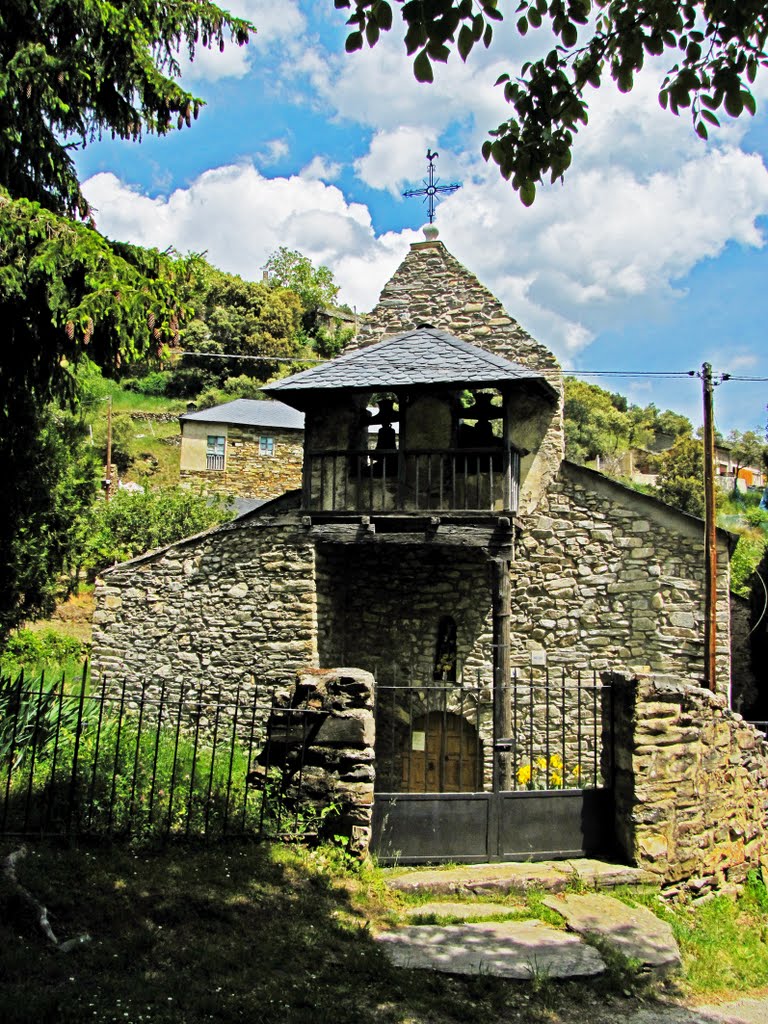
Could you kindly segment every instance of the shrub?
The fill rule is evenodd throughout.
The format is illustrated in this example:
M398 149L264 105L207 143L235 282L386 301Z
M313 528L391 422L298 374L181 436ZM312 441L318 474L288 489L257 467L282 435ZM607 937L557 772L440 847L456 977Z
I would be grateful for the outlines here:
M134 557L148 550L170 544L232 518L232 512L223 498L180 487L134 494L127 491L118 491L110 502L97 502L91 509L82 562L92 575L114 563Z
M81 661L86 652L86 645L74 638L60 633L53 629L34 631L27 629L20 629L9 637L0 660L0 675L17 674L21 669L40 668L52 669L62 667L67 664Z
M125 380L124 385L125 389L140 394L151 396L162 396L166 394L172 375L171 371L155 371L149 373L142 377L132 378Z

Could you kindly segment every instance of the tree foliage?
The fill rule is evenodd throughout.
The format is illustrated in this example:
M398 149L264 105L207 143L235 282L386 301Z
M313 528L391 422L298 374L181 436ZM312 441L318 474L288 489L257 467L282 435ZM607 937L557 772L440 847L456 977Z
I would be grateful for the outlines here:
M0 504L0 640L12 628L25 620L51 611L61 590L60 575L68 570L77 545L78 523L92 503L97 490L97 464L92 448L85 443L86 431L81 419L52 406L41 408L28 394L16 402L14 419L0 432L0 459L6 479L11 481Z
M700 517L704 516L705 503L704 480L704 459L703 444L701 440L690 438L681 438L669 449L659 456L659 469L657 481L658 495L662 500L684 512Z
M739 473L745 467L761 468L768 465L766 458L768 454L768 446L760 435L755 431L750 430L742 432L733 430L728 433L725 443L736 464L734 472L734 490L736 490Z
M333 305L339 292L339 286L335 283L332 271L325 265L315 267L309 259L300 252L281 246L277 251L271 254L263 268L267 273L270 286L274 288L289 288L299 296L305 315L311 315L324 308Z
M572 377L566 377L564 413L567 457L575 462L584 463L598 459L612 459L631 448L649 448L659 433L671 433L675 436L689 436L692 429L690 421L685 417L669 410L662 412L652 403L644 407L629 403L625 396L607 391L597 385L587 383Z
M0 193L0 314L5 340L0 355L0 432L23 395L35 398L41 407L54 398L71 401L76 391L76 367L86 356L109 372L178 338L179 319L186 312L176 297L188 272L188 261L157 251L111 242L86 225L62 218L27 200L12 200Z
M118 491L110 502L98 501L83 519L84 537L79 553L81 565L95 573L115 563L141 554L148 550L169 544L231 519L233 514L223 499L180 487L134 494L126 491Z
M253 25L230 15L208 0L187 0L181 3L144 0L4 0L0 9L0 181L14 197L27 197L54 211L87 217L89 209L78 182L71 151L106 132L123 139L139 139L144 132L163 135L196 119L203 101L178 84L182 52L193 58L197 46L223 48L227 38L245 44Z
M543 26L556 38L554 47L544 42L540 58L525 63L517 73L503 73L497 81L514 114L491 132L482 149L485 160L493 160L527 206L535 200L536 187L549 175L552 182L563 176L571 164L574 136L589 120L588 87L597 89L609 78L622 93L630 91L647 58L665 56L669 67L658 97L662 106L675 114L690 109L694 130L703 139L719 121L717 112L722 109L732 118L757 109L751 88L760 67L768 63L765 52L768 14L764 0L565 0L522 0L514 7L515 31L522 36ZM500 0L396 0L333 0L336 8L351 9L346 49L350 52L376 44L382 32L392 30L395 9L400 11L406 50L413 59L413 73L419 82L434 81L433 62L446 62L454 49L465 62L476 45L490 46L502 15Z

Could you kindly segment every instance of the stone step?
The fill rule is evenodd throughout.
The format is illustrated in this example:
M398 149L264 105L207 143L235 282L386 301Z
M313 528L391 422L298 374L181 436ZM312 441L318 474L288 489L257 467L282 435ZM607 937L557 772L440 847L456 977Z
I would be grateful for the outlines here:
M404 912L406 917L411 918L437 917L459 919L463 921L468 921L486 919L493 917L509 916L519 913L519 908L505 904L497 903L464 903L441 901L433 901L424 904L407 908Z
M410 969L425 969L454 974L480 974L527 980L537 977L558 978L594 976L604 972L605 965L598 951L573 934L555 929L537 920L530 921L471 923L445 926L429 925L412 925L376 935L376 939L393 965Z
M546 906L562 915L569 929L583 936L595 936L626 957L639 961L643 966L661 974L677 970L681 965L681 954L670 925L642 906L631 907L613 897L598 893L581 894L568 893L546 897L542 900Z
M517 862L466 865L445 868L394 870L385 873L385 882L390 888L403 892L430 892L440 895L488 895L528 890L536 888L553 893L562 892L576 884L591 889L608 889L622 885L637 885L654 882L654 875L641 869L589 858L579 858L567 861Z

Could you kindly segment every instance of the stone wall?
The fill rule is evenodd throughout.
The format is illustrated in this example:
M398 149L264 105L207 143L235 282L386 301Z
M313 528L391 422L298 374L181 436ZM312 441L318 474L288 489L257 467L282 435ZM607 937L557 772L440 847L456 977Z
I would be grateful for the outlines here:
M180 472L180 482L201 485L205 490L226 495L268 500L279 497L287 491L301 487L303 458L303 431L282 431L271 428L253 428L228 425L226 429L227 434L225 467L223 471L182 468ZM260 453L260 436L268 436L274 438L274 454L270 456Z
M261 753L259 764L293 763L293 773L287 775L281 788L288 820L292 803L301 817L317 820L321 838L347 840L346 849L357 856L366 855L370 843L375 771L374 679L369 673L356 669L337 668L323 670L306 668L297 673L296 683L286 703L290 710L274 709L268 721L269 744L275 745L277 757L270 758L268 749ZM296 727L303 708L317 721L314 728Z
M615 785L617 837L624 855L633 863L649 869L665 883L685 883L686 887L698 892L745 879L748 870L768 864L768 837L765 833L768 804L768 744L762 734L728 709L723 697L674 679L642 676L631 680L614 679L615 735Z
M731 592L730 599L731 623L732 698L731 703L734 709L751 719L762 719L758 704L759 689L753 661L752 644L753 615L750 601Z
M481 549L463 549L440 545L392 544L385 541L357 545L325 544L318 547L317 570L319 649L321 664L353 664L372 672L379 683L432 685L439 624L442 617L451 616L457 624L458 678L472 685L479 679L488 685L492 677L491 579L489 561Z
M226 697L233 697L239 683L246 689L287 683L300 665L316 663L316 612L313 547L297 515L289 510L283 500L226 525L115 567L97 582L94 620L92 672L120 681L159 687L165 679L168 695L180 687L193 685L211 693L221 687Z
M533 650L544 649L550 667L595 670L650 671L675 674L698 683L703 680L703 523L583 468L566 463L536 515L522 518L512 573L512 665L527 666ZM729 694L730 652L727 536L719 533L719 549L717 669L719 691Z

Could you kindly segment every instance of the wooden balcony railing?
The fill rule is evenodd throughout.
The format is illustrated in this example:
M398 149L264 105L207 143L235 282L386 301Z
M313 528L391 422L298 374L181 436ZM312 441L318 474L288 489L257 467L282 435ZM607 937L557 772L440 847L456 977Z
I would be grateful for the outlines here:
M519 454L514 448L492 448L381 450L330 450L309 452L305 461L303 505L307 511L337 513L467 512L496 513L517 511L519 484Z

